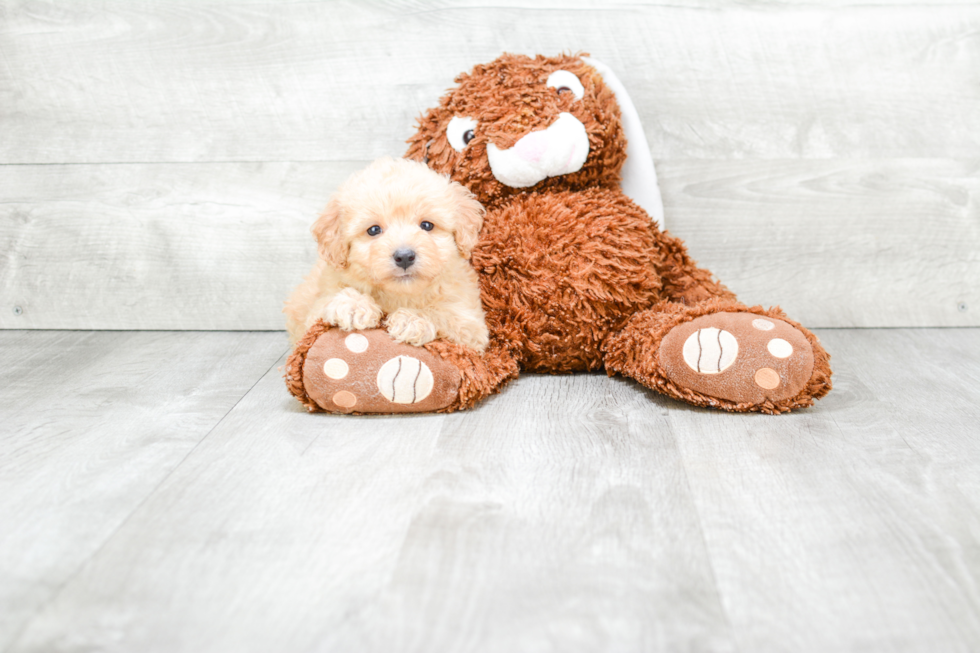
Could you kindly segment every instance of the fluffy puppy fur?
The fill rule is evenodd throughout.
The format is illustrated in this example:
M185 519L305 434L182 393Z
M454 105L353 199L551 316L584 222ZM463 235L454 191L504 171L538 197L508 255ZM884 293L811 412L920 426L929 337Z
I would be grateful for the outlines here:
M468 189L418 162L403 159L381 158L354 175L339 188L311 230L318 244L319 258L311 272L287 300L284 310L290 339L294 344L318 319L347 331L378 327L383 320L389 334L398 341L417 346L441 337L481 352L488 345L488 332L481 303L477 276L468 261L483 223L483 207Z

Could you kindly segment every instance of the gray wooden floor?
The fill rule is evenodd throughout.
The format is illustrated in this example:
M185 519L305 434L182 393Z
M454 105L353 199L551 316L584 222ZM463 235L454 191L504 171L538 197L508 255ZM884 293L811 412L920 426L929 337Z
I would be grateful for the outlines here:
M308 415L284 390L279 369L288 345L282 333L0 331L0 651L772 651L968 651L980 648L980 329L820 330L834 358L836 391L811 410L785 416L733 415L686 407L627 382L598 375L526 376L476 410L459 414L369 418Z

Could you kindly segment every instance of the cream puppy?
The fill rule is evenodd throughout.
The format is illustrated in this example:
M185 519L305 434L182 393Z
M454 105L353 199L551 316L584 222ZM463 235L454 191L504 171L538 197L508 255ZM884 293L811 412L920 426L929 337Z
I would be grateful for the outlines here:
M311 272L287 300L284 310L291 342L296 342L319 318L346 331L376 328L383 322L389 334L399 342L420 346L440 336L481 352L488 345L488 332L481 304L477 277L468 260L483 223L483 208L469 190L417 162L404 159L382 158L349 178L330 199L326 209L310 229L318 243L319 257Z

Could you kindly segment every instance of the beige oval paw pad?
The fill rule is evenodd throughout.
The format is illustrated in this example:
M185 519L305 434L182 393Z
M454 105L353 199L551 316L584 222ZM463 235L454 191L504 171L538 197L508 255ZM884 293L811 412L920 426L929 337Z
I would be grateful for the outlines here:
M377 387L385 398L394 403L403 404L412 404L422 401L431 393L434 386L434 379L431 371L426 364L415 358L401 355L386 362L379 370L377 376Z
M355 333L347 336L344 341L347 348L354 353L362 353L368 349L369 343L367 338L363 335Z
M716 374L722 372L733 364L737 357L739 348L737 340L730 332L711 327L697 330L690 335L684 343L682 355L685 362L692 370L702 374Z
M767 349L772 356L782 359L787 358L793 354L793 348L791 344L785 340L780 338L774 338L767 343Z
M349 366L344 360L337 358L331 358L324 362L323 369L326 376L332 379L338 380L346 377L349 372Z
M776 325L774 323L768 320L760 318L752 320L752 326L756 329L764 331L768 331L773 329Z

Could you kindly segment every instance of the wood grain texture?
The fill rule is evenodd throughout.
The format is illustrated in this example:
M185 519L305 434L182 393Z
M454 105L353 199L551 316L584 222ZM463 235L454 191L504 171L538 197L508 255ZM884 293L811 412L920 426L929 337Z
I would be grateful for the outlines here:
M6 650L36 611L49 602L172 471L271 366L288 346L282 334L228 333L223 334L28 332L0 331L0 605L0 650Z
M347 624L325 631L313 651L359 650L544 651L736 650L726 615L716 593L711 565L702 552L700 527L689 500L685 473L679 462L675 439L667 425L669 400L650 397L630 382L592 374L569 377L524 377L483 410L451 415L441 429L420 501L400 547L398 564L383 591L351 616Z
M401 154L417 113L434 104L455 75L506 50L529 53L588 50L619 73L638 106L662 181L669 229L687 240L693 255L750 304L779 304L809 326L980 326L980 210L977 198L980 152L980 7L974 3L856 2L647 3L509 2L490 8L479 2L230 2L0 2L0 328L219 329L280 329L282 301L313 261L307 227L341 179L380 154Z
M98 383L74 400L74 415L99 438L56 430L63 416L22 403L17 429L3 438L5 452L73 447L73 466L93 480L73 485L70 502L31 499L38 486L26 469L60 478L45 456L17 456L20 473L0 475L0 524L21 524L34 535L21 543L0 532L0 561L29 559L34 567L77 569L61 577L7 574L0 634L6 653L79 651L566 651L972 651L980 647L980 401L980 329L823 330L818 333L836 362L835 390L812 409L777 417L723 414L670 401L625 380L597 375L525 376L475 410L458 414L367 418L309 415L284 390L277 370L251 372L260 381L179 464L156 488L79 569L75 527L37 532L45 523L109 524L103 497L130 493L134 468L121 463L120 443L133 444L134 407L115 400L120 388ZM155 388L180 415L157 423L160 433L183 438L185 419L204 419L180 394L202 402L185 359L125 354L137 341L191 351L233 334L73 334L18 334L8 376L19 379L54 347L66 353L49 364L72 372L61 384L92 368L128 387L142 378L184 378ZM45 375L0 387L4 407L37 393ZM119 353L105 346L111 336L123 342Z
M416 115L433 104L457 74L507 51L531 54L587 50L618 72L637 104L655 159L702 158L975 158L980 156L980 8L976 4L890 3L883 4L713 3L629 4L539 2L530 7L434 2L167 2L33 2L6 0L0 6L0 102L4 108L0 163L330 160L364 160L402 151Z
M339 182L359 164L251 164L64 166L0 167L0 231L0 245L7 256L0 261L0 286L5 303L0 312L0 325L9 328L186 329L283 329L281 309L285 298L309 270L317 254L309 228Z
M834 391L814 409L780 419L757 416L740 419L701 410L670 410L720 589L741 651L972 651L980 647L980 454L976 438L980 409L980 331L975 330L918 330L822 331L821 338L835 359Z
M717 594L662 399L651 401L634 384L597 375L556 378L524 378L477 411L455 415L355 418L307 414L284 390L278 372L270 372L83 570L35 618L9 652L65 650L76 647L108 651L317 651L734 650L732 634Z
M795 319L812 326L980 326L980 160L878 160L673 162L659 166L669 230L684 239L695 257L749 304L780 305Z
M0 283L0 328L282 329L281 303L311 267L316 251L308 229L334 188L349 174L367 163L151 164L87 166L0 166ZM980 169L976 161L937 160L713 162L691 160L658 163L670 231L685 239L693 256L751 304L781 305L795 318L811 326L959 326L980 324Z

